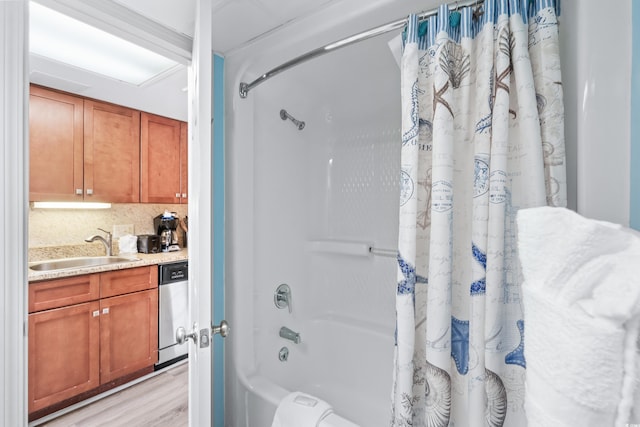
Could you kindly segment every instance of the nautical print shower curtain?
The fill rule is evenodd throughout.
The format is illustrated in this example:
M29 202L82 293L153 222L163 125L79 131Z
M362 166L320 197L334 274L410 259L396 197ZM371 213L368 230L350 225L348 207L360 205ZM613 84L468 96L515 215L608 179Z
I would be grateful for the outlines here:
M566 198L563 108L556 1L487 0L471 7L450 11L446 5L440 7L437 15L421 23L414 15L409 18L402 61L402 148L395 363L392 412L392 427L417 426L526 426L523 407L526 361L523 354L525 331L521 301L521 280L517 250L515 216L519 209L544 205L565 206Z

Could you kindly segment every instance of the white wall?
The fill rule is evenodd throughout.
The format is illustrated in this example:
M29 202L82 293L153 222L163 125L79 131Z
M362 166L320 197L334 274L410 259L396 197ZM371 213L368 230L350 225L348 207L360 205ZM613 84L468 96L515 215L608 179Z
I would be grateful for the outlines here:
M614 8L597 1L563 0L561 22L561 49L565 95L565 106L569 207L588 217L628 225L629 221L630 160L630 94L631 62L631 0L616 0Z

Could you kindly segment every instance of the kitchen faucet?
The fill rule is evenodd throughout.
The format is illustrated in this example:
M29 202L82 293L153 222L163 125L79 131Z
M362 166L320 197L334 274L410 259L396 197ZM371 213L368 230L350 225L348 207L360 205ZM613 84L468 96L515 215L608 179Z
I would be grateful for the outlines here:
M105 246L106 250L106 255L108 256L112 256L112 233L100 228L97 229L106 233L107 237L106 239L103 237L99 235L94 235L89 237L85 239L85 242L94 242L95 240L99 240Z

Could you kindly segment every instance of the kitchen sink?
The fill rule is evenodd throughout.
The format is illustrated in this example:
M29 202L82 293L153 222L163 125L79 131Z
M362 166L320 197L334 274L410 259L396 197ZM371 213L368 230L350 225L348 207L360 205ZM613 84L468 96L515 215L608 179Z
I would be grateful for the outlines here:
M74 268L78 268L98 266L115 264L138 261L138 258L115 256L98 256L94 257L85 257L69 258L53 260L41 261L29 263L29 269L36 271L50 271Z

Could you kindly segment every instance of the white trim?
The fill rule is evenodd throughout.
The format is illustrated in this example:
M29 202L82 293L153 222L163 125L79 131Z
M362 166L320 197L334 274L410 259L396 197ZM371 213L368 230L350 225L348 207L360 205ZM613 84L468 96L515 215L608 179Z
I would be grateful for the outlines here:
M1 366L0 379L0 424L6 426L26 426L27 414L27 335L26 331L27 309L27 267L28 157L28 129L27 125L28 109L28 59L26 54L28 39L28 0L0 0L0 45L3 61L0 67L0 115L2 175L0 185L0 197L2 209L2 245L0 251L0 270L3 278L0 284L0 332L3 338L3 345L0 351Z
M190 233L189 240L189 250L192 255L189 262L189 317L198 333L198 344L200 344L200 331L207 330L207 335L211 338L210 331L212 323L213 243L212 198L213 191L212 178L212 70L213 54L211 46L212 41L211 0L196 0L196 18L192 58L192 63L189 69L189 138L188 155L189 173L188 184L189 204L188 208ZM212 341L210 338L208 345L202 348L190 340L189 345L189 425L195 427L212 426ZM191 325L184 325L191 331Z
M164 26L130 9L115 2L100 0L34 0L38 3L108 32L167 57L180 63L186 65L191 58L192 46L192 38Z

